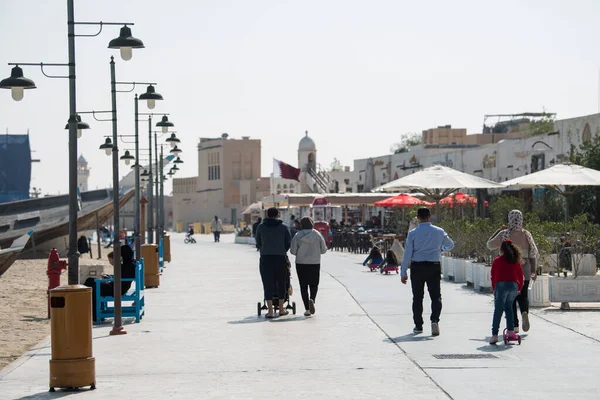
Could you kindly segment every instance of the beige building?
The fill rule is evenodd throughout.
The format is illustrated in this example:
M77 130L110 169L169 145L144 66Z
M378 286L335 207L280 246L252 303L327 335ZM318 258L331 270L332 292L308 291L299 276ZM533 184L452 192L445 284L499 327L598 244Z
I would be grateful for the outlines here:
M464 141L467 135L467 129L456 129L451 127L451 125L447 125L445 126L441 126L423 131L422 136L422 145L441 145L464 144Z
M490 132L466 135L468 130L452 128L451 125L441 126L423 131L422 136L422 143L425 147L432 146L450 146L455 145L480 146L497 143L502 140L509 139L520 139L528 136L531 124L530 122L524 122L520 123L516 123L507 127L505 132L497 133Z
M208 222L216 215L225 223L235 223L239 220L242 209L241 188L244 181L256 181L261 175L261 141L247 137L239 139L229 139L227 133L218 138L201 138L198 145L198 176L191 178L177 178L173 180L173 222L183 222L184 227L195 222Z

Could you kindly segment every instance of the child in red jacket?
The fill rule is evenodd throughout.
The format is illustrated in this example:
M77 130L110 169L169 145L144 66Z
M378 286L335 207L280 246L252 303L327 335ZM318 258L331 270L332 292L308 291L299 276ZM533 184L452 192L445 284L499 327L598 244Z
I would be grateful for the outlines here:
M517 295L522 289L524 282L524 277L521 262L521 253L520 249L508 240L501 243L501 251L502 255L494 259L492 266L491 273L492 288L494 292L494 310L492 328L492 336L490 340L490 344L496 344L498 341L499 328L503 310L505 314L507 326L507 334L510 340L516 340L516 335L514 331L514 326L513 303Z

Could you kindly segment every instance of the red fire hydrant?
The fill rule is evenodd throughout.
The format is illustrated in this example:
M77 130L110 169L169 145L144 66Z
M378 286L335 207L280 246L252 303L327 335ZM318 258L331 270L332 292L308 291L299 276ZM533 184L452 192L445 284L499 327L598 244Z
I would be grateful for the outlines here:
M59 254L55 248L53 248L50 253L48 260L47 270L48 282L47 301L48 299L48 318L50 318L50 296L49 291L59 286L60 286L60 277L62 270L66 270L68 265L66 260L60 260Z

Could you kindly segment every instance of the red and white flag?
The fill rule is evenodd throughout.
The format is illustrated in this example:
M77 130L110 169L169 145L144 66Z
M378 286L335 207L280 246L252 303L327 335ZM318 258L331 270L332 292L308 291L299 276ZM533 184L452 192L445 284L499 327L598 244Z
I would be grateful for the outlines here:
M274 176L286 179L296 180L296 181L300 182L299 178L300 174L300 169L293 167L286 163L273 158L273 172Z

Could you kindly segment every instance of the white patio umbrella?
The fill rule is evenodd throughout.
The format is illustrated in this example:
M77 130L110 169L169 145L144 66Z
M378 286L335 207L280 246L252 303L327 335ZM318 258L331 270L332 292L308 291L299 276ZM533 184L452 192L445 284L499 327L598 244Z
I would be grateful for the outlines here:
M258 201L260 202L256 202L247 207L241 214L244 215L252 214L254 211L254 213L258 213L262 212L263 206L262 202Z
M600 171L569 163L563 163L531 174L512 179L502 183L507 187L511 186L524 187L546 187L551 189L565 197L565 221L568 220L567 196L571 196L586 186L600 186Z
M376 188L372 191L382 191L389 192L403 190L415 190L422 193L436 201L436 215L439 210L439 201L443 198L461 189L485 189L504 188L504 185L476 176L461 172L451 168L439 165L435 165L423 169Z

